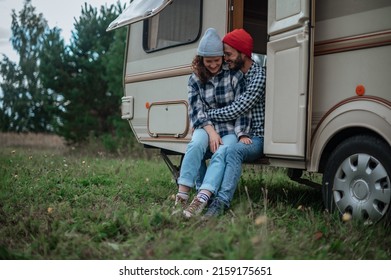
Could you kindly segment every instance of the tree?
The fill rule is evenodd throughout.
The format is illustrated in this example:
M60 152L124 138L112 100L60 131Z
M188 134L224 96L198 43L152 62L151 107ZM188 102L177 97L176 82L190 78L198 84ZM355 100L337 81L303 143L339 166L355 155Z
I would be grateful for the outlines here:
M97 136L107 133L113 133L115 129L111 119L119 114L120 99L119 95L123 93L117 86L110 82L112 78L117 82L122 75L123 60L125 43L123 30L119 32L105 32L110 22L114 20L123 9L119 3L110 7L102 6L99 11L95 8L85 3L82 9L80 18L75 22L70 45L66 48L63 56L59 55L62 51L61 44L53 47L49 44L45 44L42 54L42 60L48 62L41 65L40 71L45 86L54 92L62 94L63 98L61 104L63 109L59 134L69 141L78 142L85 140L92 133ZM115 66L109 61L115 60ZM53 65L48 65L49 61Z
M16 114L17 110L16 109L18 102L18 93L19 89L17 87L19 83L17 81L19 80L20 72L15 62L10 61L8 57L4 56L0 64L0 72L2 75L4 81L0 84L3 94L3 96L0 96L0 127L1 131L15 131L15 128L17 125L14 120L17 118Z
M106 32L107 27L125 7L118 3L109 7L103 6L99 10L85 3L82 9L80 18L75 22L70 45L66 46L58 28L49 29L47 23L42 14L36 14L30 0L26 0L23 8L17 16L14 10L12 16L12 45L20 55L19 65L4 57L0 64L0 72L4 81L0 85L4 94L0 98L0 130L9 131L55 132L71 142L79 142L85 140L92 133L98 136L108 134L118 134L119 129L125 130L126 122L120 120L120 107L123 90L121 85L126 29L121 29L114 32Z
M69 60L64 42L60 35L60 31L58 28L54 28L47 33L42 42L42 48L39 57L41 62L39 68L39 75L42 85L53 98L55 101L52 108L56 110L52 115L53 119L52 120L54 132L58 134L61 130L63 114L65 113L64 98L62 92L66 91L72 85L70 77L71 68L67 62Z
M130 131L128 122L121 119L121 113L120 109L121 103L121 99L124 93L123 84L123 62L125 54L125 44L126 40L127 28L120 28L114 31L114 40L105 56L103 57L104 65L106 65L106 75L104 78L108 85L108 90L111 94L112 98L116 101L115 107L115 111L110 118L110 122L113 126L115 130L115 134L119 137L128 137Z
M53 130L53 114L56 114L57 110L55 106L56 101L56 97L51 95L42 85L39 76L38 70L40 62L39 57L42 45L43 38L49 30L47 23L42 14L36 14L30 0L25 0L24 6L17 16L15 10L12 11L12 24L11 28L12 32L11 42L13 47L19 54L19 65L11 61L5 55L0 63L0 73L3 77L3 81L0 85L4 94L0 99L1 108L0 129L3 131L10 131L23 132L27 131L36 132L45 132Z

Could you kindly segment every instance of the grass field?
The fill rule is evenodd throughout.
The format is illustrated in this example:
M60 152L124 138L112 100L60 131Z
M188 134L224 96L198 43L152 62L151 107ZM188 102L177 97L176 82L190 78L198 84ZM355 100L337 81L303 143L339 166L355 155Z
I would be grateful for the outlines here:
M237 259L306 260L311 259L330 260L391 259L391 245L390 230L381 224L366 226L356 222L342 223L337 215L325 213L322 206L320 190L297 184L289 180L283 169L273 169L262 166L245 165L243 174L230 211L223 216L206 222L197 218L190 220L171 216L173 197L176 192L176 185L162 159L153 153L150 158L112 157L97 151L86 153L78 149L34 148L8 145L0 148L0 259L70 260L91 259L116 260L129 259L150 260L173 259Z

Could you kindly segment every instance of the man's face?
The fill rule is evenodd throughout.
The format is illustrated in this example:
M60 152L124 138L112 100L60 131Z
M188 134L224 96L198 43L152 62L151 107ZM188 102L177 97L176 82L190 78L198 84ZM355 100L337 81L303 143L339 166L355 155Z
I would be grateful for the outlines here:
M241 53L232 47L226 44L224 44L224 59L230 69L235 70L240 70L244 65L244 61L242 57L242 53Z

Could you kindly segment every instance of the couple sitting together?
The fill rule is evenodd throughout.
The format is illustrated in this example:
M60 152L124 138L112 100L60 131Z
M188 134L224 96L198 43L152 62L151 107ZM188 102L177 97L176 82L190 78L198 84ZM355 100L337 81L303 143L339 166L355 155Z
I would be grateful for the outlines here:
M266 74L264 69L251 59L253 48L253 38L243 29L236 29L229 33L221 39L215 29L209 28L205 33L200 42L197 50L197 54L192 63L193 73L190 77L188 83L189 116L193 129L192 139L188 145L181 166L175 203L175 213L182 213L186 218L190 218L201 213L207 207L204 217L213 217L223 214L229 207L241 175L242 163L254 161L260 158L263 153L265 94ZM193 200L188 199L190 190L196 187L197 193ZM206 167L205 159L210 159L209 165ZM198 180L202 181L197 185Z

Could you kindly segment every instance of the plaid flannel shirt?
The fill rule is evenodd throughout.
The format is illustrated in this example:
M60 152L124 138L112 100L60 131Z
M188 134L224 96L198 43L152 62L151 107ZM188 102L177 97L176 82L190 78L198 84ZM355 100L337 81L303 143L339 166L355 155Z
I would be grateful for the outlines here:
M215 109L229 105L239 96L245 91L243 75L240 71L231 71L224 63L222 70L215 76L210 79L206 84L202 85L197 77L193 72L188 81L189 117L193 128L201 128L207 125L213 125L217 133L222 137L226 135L235 133L239 137L250 132L250 117L245 115L238 118L219 122L212 122L207 113L207 110L211 109Z
M234 102L227 106L222 108L208 110L207 113L212 121L219 122L234 120L244 113L251 111L251 136L256 136L263 137L264 133L265 105L266 70L265 68L254 62L253 63L248 72L244 76L246 88L245 92L237 98L236 98Z

